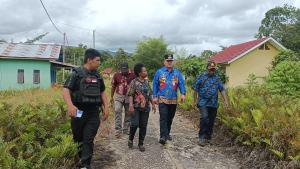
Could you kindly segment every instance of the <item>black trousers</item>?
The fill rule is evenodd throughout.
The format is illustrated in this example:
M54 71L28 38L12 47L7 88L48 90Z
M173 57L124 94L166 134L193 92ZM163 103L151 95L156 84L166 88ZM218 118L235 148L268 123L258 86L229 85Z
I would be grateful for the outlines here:
M83 165L90 165L93 153L94 143L94 139L97 133L100 124L99 113L97 112L84 112L81 118L72 118L71 121L71 125L73 136L73 138L75 142L80 144L80 147L79 156Z
M200 123L199 138L204 139L211 139L213 133L213 129L215 120L217 113L217 108L213 107L209 107L203 106L199 108L200 112Z
M159 105L160 123L160 138L165 138L170 135L171 127L176 110L177 106L177 104L168 104L160 103Z
M129 140L133 140L136 132L137 128L139 128L139 145L143 145L146 134L147 127L149 115L150 109L150 107L145 107L143 111L141 108L136 108L134 109L134 113L131 118L131 122L130 131Z

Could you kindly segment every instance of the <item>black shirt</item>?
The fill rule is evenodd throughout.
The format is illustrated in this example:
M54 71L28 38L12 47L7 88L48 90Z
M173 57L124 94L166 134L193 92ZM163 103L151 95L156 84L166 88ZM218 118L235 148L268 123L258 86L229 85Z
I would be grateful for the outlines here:
M64 84L64 88L68 88L70 91L71 92L78 90L79 90L80 84L80 79L78 75L74 70L69 77L67 79ZM83 103L85 104L75 104L76 107L81 110L85 112L99 112L100 105L94 104L89 104ZM99 77L98 79L100 82L100 91L101 93L105 91L105 85L103 79L101 78L100 77L97 71L88 71L87 69L83 68L88 73L92 75L95 75Z

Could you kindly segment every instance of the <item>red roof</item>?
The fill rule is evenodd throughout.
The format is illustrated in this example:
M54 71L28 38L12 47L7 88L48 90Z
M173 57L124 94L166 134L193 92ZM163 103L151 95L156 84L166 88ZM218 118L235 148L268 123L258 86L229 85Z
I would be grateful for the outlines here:
M269 39L266 37L264 38L263 38L247 42L231 46L227 48L226 48L222 51L211 57L209 60L213 61L217 63L225 63L230 61L234 59L244 53L256 46L267 39Z

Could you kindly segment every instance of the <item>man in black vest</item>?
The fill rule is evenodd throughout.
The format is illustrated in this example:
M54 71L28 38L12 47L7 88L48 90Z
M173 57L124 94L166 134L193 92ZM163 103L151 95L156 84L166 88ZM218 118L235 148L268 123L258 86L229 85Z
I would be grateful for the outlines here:
M64 85L63 93L63 97L68 107L68 113L71 118L71 125L73 136L74 141L80 144L80 151L78 155L80 159L78 165L79 168L90 168L91 159L92 159L94 143L93 142L100 124L99 113L101 108L103 111L103 122L108 118L108 100L106 95L104 91L105 89L104 81L97 71L100 64L100 54L97 50L93 49L87 49L85 53L84 62L83 67L77 68L72 73L66 81Z

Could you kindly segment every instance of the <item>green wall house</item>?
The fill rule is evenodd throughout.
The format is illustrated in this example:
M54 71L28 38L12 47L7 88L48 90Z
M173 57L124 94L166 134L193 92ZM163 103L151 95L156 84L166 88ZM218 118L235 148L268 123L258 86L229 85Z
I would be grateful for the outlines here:
M56 73L57 69L63 67L69 69L73 68L73 65L66 64L58 61L61 49L61 45L45 44L22 44L4 43L0 43L0 90L16 89L37 88L48 88L56 82Z

